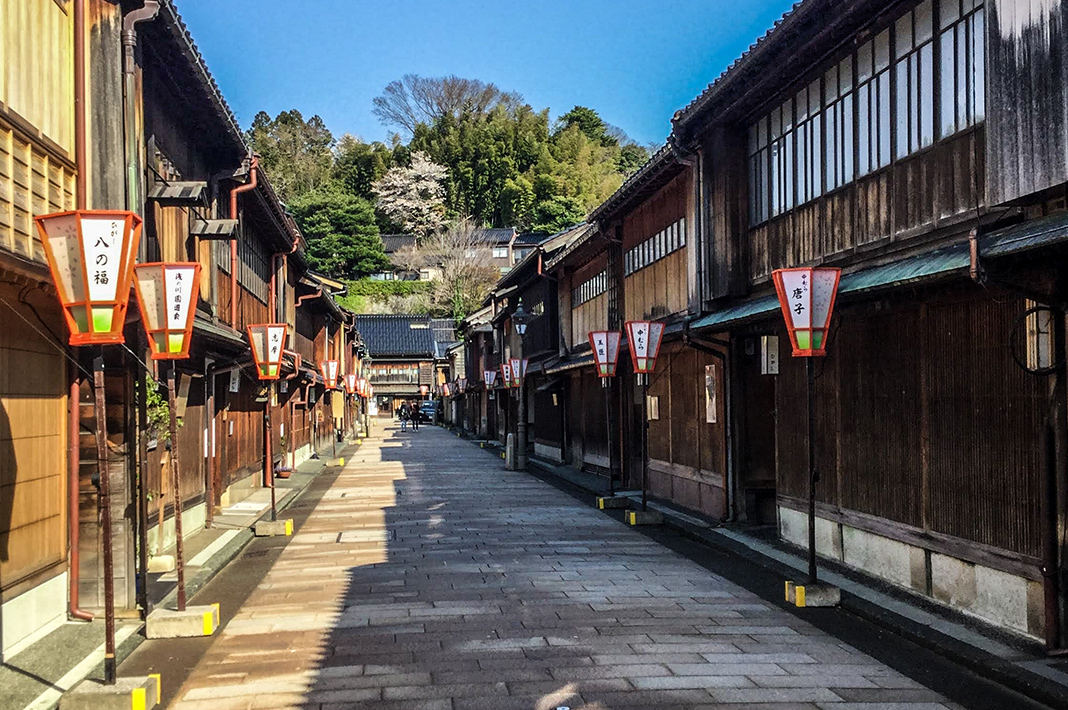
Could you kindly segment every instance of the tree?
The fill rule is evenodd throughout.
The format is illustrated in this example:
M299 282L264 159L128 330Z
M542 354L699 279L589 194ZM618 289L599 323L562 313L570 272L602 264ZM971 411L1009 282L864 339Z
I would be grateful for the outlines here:
M345 134L338 140L333 157L332 177L347 191L357 196L368 200L373 199L373 184L383 176L395 163L395 150L380 142L366 143L350 134ZM397 157L406 158L406 151L396 151L404 154Z
M586 107L577 105L558 119L554 137L573 126L577 126L580 131L590 139L605 147L619 146L619 141L609 131L607 125L595 110Z
M406 245L398 249L391 256L391 263L406 274L410 274L419 271L421 267L425 265L425 256L417 245L412 245Z
M415 234L419 237L426 237L440 230L445 223L444 188L442 184L447 174L445 168L433 162L423 152L411 152L411 167L397 166L392 168L373 185L373 193L377 199L378 211L387 219L405 232Z
M334 278L358 278L380 271L389 265L378 230L372 205L368 201L345 192L336 185L328 185L306 193L295 199L289 205L308 243L308 256L312 268Z
M420 248L424 253L427 263L437 265L441 272L441 278L434 281L431 303L433 313L459 320L480 307L483 301L500 276L499 268L493 263L491 246L483 240L478 226L471 219L462 219L447 229L434 234L424 241Z
M267 113L261 111L255 117L247 136L253 150L259 154L261 164L268 174L281 199L286 202L324 184L331 179L334 138L320 117L316 115L306 121L300 112L294 109L280 113L272 120Z
M454 75L433 78L409 74L388 84L381 95L373 99L374 113L384 125L398 127L412 135L419 124L429 125L446 116L458 117L466 112L478 115L484 114L498 106L515 107L522 104L522 97L516 93L503 91L492 83L458 77Z

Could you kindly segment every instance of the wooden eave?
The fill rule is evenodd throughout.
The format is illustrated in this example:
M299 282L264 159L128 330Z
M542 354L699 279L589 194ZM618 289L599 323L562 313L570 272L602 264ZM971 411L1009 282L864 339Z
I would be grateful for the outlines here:
M748 122L755 115L814 79L811 73L874 35L873 29L882 29L896 13L916 3L912 0L849 0L845 2L830 0L804 0L784 16L688 105L676 113L672 120L674 135L681 145L692 147L696 137L714 124L734 124Z

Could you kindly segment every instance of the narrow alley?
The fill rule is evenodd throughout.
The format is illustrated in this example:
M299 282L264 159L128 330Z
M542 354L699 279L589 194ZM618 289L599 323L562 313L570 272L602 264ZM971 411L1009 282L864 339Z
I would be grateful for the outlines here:
M922 710L958 707L925 687L772 604L530 474L505 471L494 455L435 426L410 433L387 427L363 444L336 475L323 475L292 508L299 527L290 541L258 540L200 596L248 587L247 598L223 605L224 626L213 639L186 640L188 677L176 688L181 643L148 641L123 665L126 672L162 671L170 707L182 710L338 707L451 709L652 708L903 708Z

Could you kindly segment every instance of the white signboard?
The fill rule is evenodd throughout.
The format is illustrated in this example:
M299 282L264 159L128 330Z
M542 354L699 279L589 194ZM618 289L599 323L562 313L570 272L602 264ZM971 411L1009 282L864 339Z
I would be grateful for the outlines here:
M230 372L229 392L234 393L238 393L240 389L240 383L241 373L239 369L235 369Z
M121 262L125 220L112 217L85 217L81 220L83 245L86 261L85 268L89 278L88 288L90 299L94 301L116 301L118 285L118 278Z
M169 267L164 270L167 311L167 328L171 330L181 330L185 327L190 307L195 271L193 266L184 266L180 267Z
M282 325L270 326L267 329L267 362L272 363L277 363L281 361L281 355L284 344L284 340L286 327Z
M761 374L768 375L779 375L779 347L778 336L769 335L761 336Z

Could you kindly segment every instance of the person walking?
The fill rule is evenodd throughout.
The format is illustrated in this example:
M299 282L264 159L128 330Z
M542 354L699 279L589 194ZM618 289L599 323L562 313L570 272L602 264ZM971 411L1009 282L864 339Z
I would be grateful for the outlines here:
M413 431L418 431L420 423L421 411L417 402L413 401L411 404L412 421Z
M408 422L411 418L411 409L408 402L404 401L400 407L398 413L401 423L401 431L406 431L407 429Z

